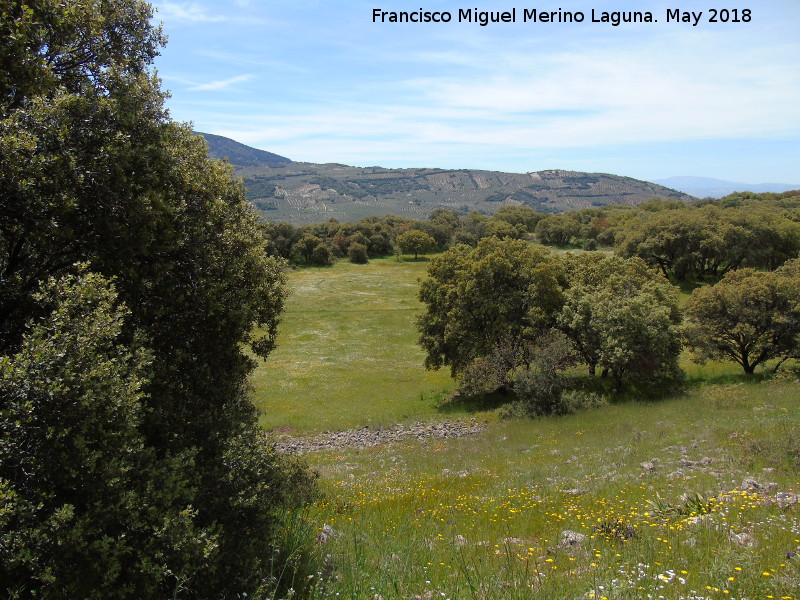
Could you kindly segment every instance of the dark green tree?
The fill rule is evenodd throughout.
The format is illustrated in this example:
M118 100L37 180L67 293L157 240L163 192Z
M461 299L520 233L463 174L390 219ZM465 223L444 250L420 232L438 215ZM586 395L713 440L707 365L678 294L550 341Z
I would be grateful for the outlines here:
M624 379L641 380L653 383L660 380L673 379L679 374L677 359L681 349L678 327L681 317L678 307L678 291L660 274L652 270L639 258L625 259L618 257L589 253L568 256L565 261L568 285L564 293L564 305L558 317L558 326L574 343L583 360L589 367L589 374L594 376L597 365L614 375L618 388L622 386Z
M558 215L549 215L540 220L535 227L535 233L540 242L561 245L567 244L580 233L581 225L578 221L567 215L560 214Z
M398 245L405 254L414 254L415 261L419 254L424 254L433 250L436 245L435 239L425 232L415 229L411 229L397 236L396 241Z
M116 292L104 278L92 273L49 281L33 298L46 314L30 324L17 353L0 358L0 497L4 498L0 527L0 587L7 595L27 597L37 591L59 597L138 598L178 591L215 553L216 537L200 527L191 506L193 498L186 472L195 458L194 450L164 458L147 445L141 430L150 357L142 347L133 349L120 342L128 310L116 303Z
M141 413L135 425L145 449L157 460L178 460L172 475L188 493L173 500L191 514L191 526L216 545L184 585L183 597L222 597L256 589L264 581L264 566L275 539L276 509L289 496L289 478L280 474L286 463L261 441L246 382L256 357L266 357L274 345L278 319L286 293L282 261L268 256L268 247L240 185L232 181L230 166L208 159L206 144L186 126L171 121L163 104L164 96L150 68L164 38L151 24L152 10L148 3L135 0L96 2L69 1L0 4L0 304L0 356L17 357L24 351L29 323L39 323L50 314L35 297L42 281L70 277L79 262L114 283L121 302L130 310L115 343L132 348L143 342L151 358L141 390ZM176 562L161 569L160 589L174 589L169 572L182 574L181 556L196 552L177 535L162 560ZM17 583L31 593L60 595L41 574ZM99 595L89 587L69 596L92 597ZM112 538L117 530L111 521L104 523ZM74 504L68 497L52 503Z
M557 263L544 248L520 240L485 238L474 248L459 244L431 261L428 271L429 278L421 282L420 299L425 305L425 312L418 318L417 325L421 334L420 343L427 353L425 364L427 368L435 369L448 365L453 376L460 376L474 360L494 355L506 357L505 372L529 360L527 349L540 332L554 323L555 314L562 304L561 272ZM498 345L502 346L502 352L498 352Z
M688 344L698 361L702 362L709 358L730 360L739 364L747 374L752 374L756 367L776 358L775 371L787 359L800 357L800 261L795 260L772 272L763 272L747 269L729 273L717 284L696 289L686 304L686 324L684 329Z
M356 242L351 242L348 248L348 254L350 262L357 264L366 264L368 260L367 246Z

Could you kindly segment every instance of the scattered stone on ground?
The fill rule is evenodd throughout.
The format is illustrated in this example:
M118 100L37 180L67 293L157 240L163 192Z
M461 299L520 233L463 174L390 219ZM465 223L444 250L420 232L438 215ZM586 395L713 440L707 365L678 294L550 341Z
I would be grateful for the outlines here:
M486 422L480 423L474 419L467 421L446 421L435 423L414 423L410 425L396 425L390 428L371 429L367 426L362 428L335 432L325 432L319 435L306 437L296 437L285 435L271 437L278 452L297 455L349 447L362 449L403 440L416 439L421 441L429 439L448 439L459 438L477 434L485 430Z
M741 485L741 489L745 491L757 491L763 489L763 486L757 481L751 478L745 478Z
M561 532L561 536L562 540L561 545L566 547L567 546L578 546L585 541L586 537L584 534L579 533L568 529Z
M779 507L783 509L796 505L800 502L800 497L797 493L785 492L780 492L776 494L776 502Z

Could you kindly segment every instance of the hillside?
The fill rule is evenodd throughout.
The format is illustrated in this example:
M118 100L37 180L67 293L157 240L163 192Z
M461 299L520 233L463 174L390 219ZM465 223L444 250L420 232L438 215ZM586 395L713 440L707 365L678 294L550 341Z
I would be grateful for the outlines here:
M617 175L557 170L549 170L522 174L467 169L451 170L429 168L393 169L378 167L355 167L338 164L318 164L269 159L254 163L257 154L239 154L245 146L224 138L204 134L209 143L211 154L216 157L226 156L236 168L236 175L243 178L249 199L270 220L291 222L297 224L323 221L334 218L345 222L375 215L395 214L423 218L437 207L465 212L475 210L490 214L503 204L524 204L544 212L556 212L612 204L635 205L657 196L685 201L694 200L689 195L655 184Z
M226 159L237 168L262 165L269 165L291 163L290 159L265 151L253 148L226 137L211 134L196 132L205 138L209 147L209 155L216 159Z

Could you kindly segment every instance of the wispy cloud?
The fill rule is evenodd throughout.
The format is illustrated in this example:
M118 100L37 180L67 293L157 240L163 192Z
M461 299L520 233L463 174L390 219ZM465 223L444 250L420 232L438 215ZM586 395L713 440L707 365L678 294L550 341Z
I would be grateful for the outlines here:
M199 4L194 2L184 2L180 3L172 2L159 2L158 9L157 18L167 22L190 22L194 23L203 22L220 22L225 20L225 17L218 15L212 15L207 12L206 8Z
M223 80L219 80L193 86L189 88L192 91L219 91L224 90L239 83L253 79L254 75L246 74Z

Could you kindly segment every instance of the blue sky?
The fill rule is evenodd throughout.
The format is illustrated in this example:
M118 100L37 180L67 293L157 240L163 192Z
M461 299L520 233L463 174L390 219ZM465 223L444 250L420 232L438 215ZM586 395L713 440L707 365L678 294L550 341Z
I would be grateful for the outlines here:
M695 0L562 0L551 3L375 0L371 2L307 0L158 1L153 3L170 41L155 64L165 87L172 92L168 105L174 119L192 122L197 130L222 135L299 161L344 163L359 166L469 168L524 172L554 168L606 172L649 180L685 174L753 183L800 183L800 0L699 1ZM373 23L374 8L390 11L450 11L451 23ZM614 25L591 22L592 12L650 11L659 22ZM584 23L522 23L522 12L529 10L584 12ZM517 23L457 23L459 9L517 12ZM709 7L752 10L750 23L709 23ZM704 13L698 25L666 22L667 9Z

